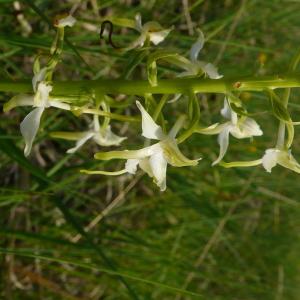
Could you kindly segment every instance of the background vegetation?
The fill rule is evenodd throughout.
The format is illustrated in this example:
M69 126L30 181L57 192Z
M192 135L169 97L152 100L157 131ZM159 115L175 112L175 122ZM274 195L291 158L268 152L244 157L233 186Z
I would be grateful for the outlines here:
M0 116L0 297L0 299L211 299L218 300L299 299L299 245L299 196L300 188L298 175L280 167L268 174L260 167L248 169L225 169L209 166L219 152L216 137L193 136L182 150L189 157L204 157L197 167L168 170L168 190L161 194L151 180L142 174L112 178L78 174L80 168L103 167L103 163L95 162L91 156L100 148L91 142L74 155L64 153L73 143L48 138L51 131L66 130L86 130L89 119L85 117L77 118L71 114L51 109L47 111L30 159L25 159L22 152L23 144L18 125L29 110L25 107ZM144 21L157 20L166 27L174 25L174 29L165 45L186 55L196 36L195 28L200 26L208 40L200 58L218 63L220 72L225 75L277 74L285 71L290 60L295 53L300 41L300 2L295 0L189 0L148 0L32 1L0 0L0 77L18 80L32 77L32 63L35 54L48 52L55 33L48 23L57 13L73 11L78 21L75 27L67 30L67 38L79 53L66 44L63 60L56 73L56 79L66 80L126 77L130 79L145 77L144 67L133 64L136 55L134 51L122 55L100 42L98 34L101 22L108 17L134 18L135 13L141 13ZM274 145L277 122L269 113L267 98L262 94L242 94L251 112L265 112L256 116L266 135L252 143L243 140L233 141L225 160L254 159L261 157L264 150ZM219 110L224 101L222 95L202 95L202 121L207 124L219 119ZM116 130L130 137L123 147L142 142L137 136L138 128L114 122ZM114 41L124 46L136 37L137 32L115 26ZM294 89L290 105L295 119L299 121L299 94ZM168 107L170 119L185 107L178 102ZM297 130L293 151L296 158L300 156L299 130ZM159 70L167 78L172 70L166 65ZM122 100L133 101L119 96L118 112L123 112ZM0 99L1 106L11 95L1 93Z

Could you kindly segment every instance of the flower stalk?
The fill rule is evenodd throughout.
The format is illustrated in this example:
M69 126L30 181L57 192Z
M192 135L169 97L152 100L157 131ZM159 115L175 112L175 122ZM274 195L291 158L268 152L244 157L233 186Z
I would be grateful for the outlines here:
M191 90L195 93L221 93L251 91L264 91L267 89L300 88L300 74L289 74L285 75L266 76L256 77L238 77L215 79L189 78L159 79L157 86L151 86L147 80L138 80L110 79L87 80L73 81L52 81L53 90L51 94L56 96L71 95L80 95L84 93L97 94L107 94L142 95L149 93L152 94L189 94ZM26 81L13 81L4 79L0 81L0 92L29 93L33 92L30 80ZM74 104L78 101L76 97L68 99L70 103Z

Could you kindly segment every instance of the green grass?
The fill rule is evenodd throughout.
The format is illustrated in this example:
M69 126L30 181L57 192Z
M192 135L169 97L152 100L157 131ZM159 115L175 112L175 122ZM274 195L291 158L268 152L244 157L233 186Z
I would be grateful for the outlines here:
M142 299L287 300L299 299L299 270L300 188L298 175L280 167L268 174L260 167L248 169L225 169L209 166L219 153L216 138L199 135L192 136L181 148L188 157L204 157L197 167L189 168L169 168L167 180L168 190L161 194L148 177L143 175L114 178L81 175L78 171L84 168L102 168L108 164L92 160L93 154L100 149L92 143L84 146L78 153L71 155L65 153L73 142L51 139L48 134L53 131L85 130L88 123L87 117L77 118L71 114L50 109L46 112L30 159L23 158L23 144L18 125L28 111L25 107L0 116L0 299ZM200 26L208 39L200 58L213 62L218 57L219 71L225 75L275 74L285 72L290 61L299 46L300 34L300 2L284 0L245 0L242 17L237 18L242 1L190 0L190 14L195 26ZM121 55L99 41L97 30L107 16L133 18L137 11L141 13L144 21L155 19L166 27L174 25L176 29L163 45L186 55L195 37L189 36L181 0L154 1L104 1L82 1L76 8L77 25L67 31L69 45L65 46L63 58L54 78L66 80L126 77L130 79L145 78L144 68L137 64L134 52ZM75 7L75 1L21 1L22 13L33 29L28 36L16 18L12 0L0 1L0 77L19 80L32 77L31 69L34 55L39 52L47 53L54 35L45 18L50 20L57 14ZM265 148L273 147L277 122L271 114L265 113L256 117L266 134L253 142L231 139L230 150L225 157L227 161L260 158ZM219 120L219 110L223 102L222 95L206 95L202 102L202 120L205 125ZM250 113L269 110L266 94L245 94ZM131 137L123 146L134 148L140 144L136 126L122 127L122 122L114 121L114 127ZM116 28L113 38L116 43L125 45L136 37L135 31ZM299 121L299 91L293 90L290 107L295 120ZM178 102L168 106L171 119L186 107ZM299 130L297 127L293 150L296 158L300 156ZM159 74L167 78L173 70L162 63ZM97 217L98 223L85 233L84 228ZM267 55L264 68L258 63L261 54ZM1 93L0 99L1 106L11 95ZM116 112L123 112L125 108L119 107ZM97 9L92 3L98 3Z

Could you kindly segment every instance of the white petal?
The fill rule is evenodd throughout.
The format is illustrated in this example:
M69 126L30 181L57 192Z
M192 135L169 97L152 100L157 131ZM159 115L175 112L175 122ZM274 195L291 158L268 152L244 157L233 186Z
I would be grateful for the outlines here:
M64 27L68 26L72 27L75 24L76 20L73 16L69 15L67 17L60 19L59 19L57 24L55 25L58 27Z
M136 104L140 111L142 115L142 135L147 138L151 139L155 139L159 140L163 139L165 135L164 135L160 126L156 124L152 118L144 108L140 102L136 100Z
M47 69L46 67L44 68L42 68L38 73L33 76L32 80L32 84L34 92L36 92L38 83L39 83L45 80L45 77Z
M137 170L137 166L138 166L140 160L138 159L128 159L126 162L125 167L126 171L131 174L135 174Z
M143 30L142 25L141 13L140 15L139 13L135 15L135 28L139 31L141 32Z
M149 37L149 39L152 43L156 45L163 41L167 36L173 29L173 27L166 29L163 28L159 23L154 21L150 21L150 22L145 23L142 28L142 32L146 34L146 37Z
M204 45L205 40L203 32L200 30L198 30L199 34L199 36L197 40L192 46L190 52L190 60L193 61L197 61L197 60L199 53L203 47Z
M244 135L248 137L255 136L261 136L263 133L260 127L254 119L250 118L246 118L241 124L240 126L241 130L244 134Z
M143 32L142 32L140 36L129 45L129 46L123 49L126 51L136 48L141 47L144 45L144 44L147 38L147 34Z
M280 152L280 150L274 149L267 149L262 159L262 164L266 171L270 173L272 168L276 166L278 159L278 155Z
M213 166L217 164L222 160L226 153L228 148L229 142L229 138L230 126L226 126L223 131L219 134L218 138L218 142L220 146L220 151L219 156L212 164Z
M248 138L255 136L261 136L263 133L260 128L256 121L250 118L241 118L237 123L237 125L232 125L231 128L230 132L234 137L239 139Z
M41 107L37 108L36 108L27 115L21 123L20 126L20 130L23 137L25 141L25 144L24 155L27 156L30 154L33 142L39 128L41 117L44 110L45 109Z
M43 82L40 82L38 85L37 91L34 97L34 105L38 107L48 107L49 105L48 101L49 97L49 94L52 90L52 86L47 84Z
M145 172L146 172L149 177L153 178L153 172L149 162L149 158L144 158L139 161L139 165L141 169Z
M228 121L227 123L221 124L217 123L213 124L208 127L204 128L197 128L196 132L201 133L199 134L209 135L213 135L218 134L228 125Z
M161 191L164 191L166 188L166 176L167 166L167 162L163 154L163 151L159 151L161 152L156 153L149 158L149 162L152 170L155 181L155 183L159 186Z
M232 111L230 107L226 98L224 98L224 106L221 110L221 114L224 118L229 119L231 119L231 115Z
M69 104L61 102L62 101L50 100L48 102L50 106L65 110L70 110L71 108L71 106Z
M81 138L76 142L76 146L67 150L67 153L73 153L75 152L84 144L90 139L94 136L94 132L86 132L86 134L84 134L82 138Z
M167 102L169 103L173 103L180 99L180 96L181 98L182 94L175 94L173 98Z
M128 137L121 137L113 133L110 126L107 126L106 130L103 136L101 128L98 133L97 131L94 136L94 140L101 146L107 146L118 145Z
M218 70L213 64L201 61L198 62L201 67L206 74L207 74L210 79L219 79L223 77L223 75L220 75L218 72Z
M262 159L262 164L264 168L265 168L267 172L271 172L271 169L277 165L277 161L279 150L275 149L267 149Z
M150 32L149 34L149 38L151 42L155 45L159 44L160 43L167 37L170 32L171 32L172 28L168 29L167 29L155 32Z
M41 94L42 98L48 98L49 94L52 90L52 86L43 82L40 82L38 85L38 90Z
M218 72L218 70L213 64L209 63L204 67L204 70L211 79L219 79L223 77L223 75L220 75Z

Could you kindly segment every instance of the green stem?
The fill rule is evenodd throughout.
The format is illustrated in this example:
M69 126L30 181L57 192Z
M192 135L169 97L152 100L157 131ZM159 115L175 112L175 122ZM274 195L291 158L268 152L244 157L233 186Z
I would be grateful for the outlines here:
M153 120L156 121L160 114L162 110L162 109L166 103L169 98L169 97L167 94L163 96L160 100L155 109L153 116Z
M199 122L200 118L200 107L199 103L197 99L197 95L192 92L191 91L189 97L190 107L191 107L189 112L191 120L190 119L190 123L188 129L181 134L177 139L178 144L182 143L184 141L194 133Z
M129 116L121 115L104 111L102 111L98 109L93 109L83 108L85 109L81 109L81 113L83 113L95 115L102 116L113 119L126 122L140 122L140 117L133 116Z
M279 126L278 131L278 135L276 148L277 147L280 149L284 148L285 130L286 124L282 121L281 120ZM294 73L300 61L300 51L299 49L297 53L294 57L291 62L289 66L289 71ZM284 107L287 107L291 91L290 87L288 87L285 91L283 97L283 103ZM287 145L288 149L291 145ZM292 136L290 140L292 141L293 137Z
M255 77L244 77L224 78L216 80L210 79L188 78L163 79L158 81L158 85L153 87L145 80L136 80L132 81L120 79L110 79L70 81L53 81L53 90L52 95L85 95L88 93L92 95L96 93L109 94L143 95L147 93L154 94L187 94L191 91L195 93L227 93L230 91L262 91L267 88L271 89L286 88L293 88L300 87L300 74L289 74L291 75ZM4 92L21 93L32 93L31 81L20 81L0 80L0 91ZM70 101L76 103L75 97Z

